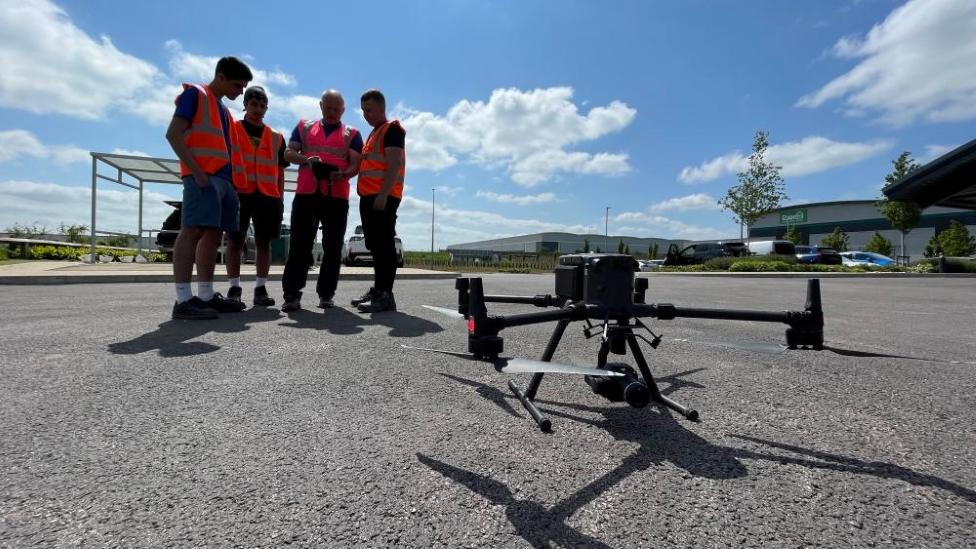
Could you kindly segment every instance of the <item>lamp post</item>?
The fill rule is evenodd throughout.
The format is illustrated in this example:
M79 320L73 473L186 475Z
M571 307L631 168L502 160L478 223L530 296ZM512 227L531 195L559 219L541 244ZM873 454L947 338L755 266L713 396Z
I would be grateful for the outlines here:
M435 188L432 188L432 202L431 225L431 262L433 262L434 246L434 234L435 212Z
M609 253L609 245L608 230L608 226L609 210L612 208L606 205L605 210L605 244L608 249L603 252Z

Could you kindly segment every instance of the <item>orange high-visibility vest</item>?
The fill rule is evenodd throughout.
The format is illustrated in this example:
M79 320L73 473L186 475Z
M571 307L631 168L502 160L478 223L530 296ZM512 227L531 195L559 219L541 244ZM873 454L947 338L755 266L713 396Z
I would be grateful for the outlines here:
M361 196L366 196L379 194L383 187L384 177L388 164L383 143L386 133L391 125L401 126L398 120L388 121L378 128L374 129L363 148L357 184L357 193ZM402 198L406 160L404 151L404 157L389 195L398 198Z
M235 121L234 126L237 140L241 155L245 175L243 184L239 185L236 177L234 183L238 193L247 194L252 193L256 190L269 197L281 198L278 183L280 171L279 162L279 153L283 137L268 126L264 125L258 148L254 147L251 139L241 121Z
M184 142L199 167L208 174L216 174L224 165L231 164L233 182L237 185L243 185L245 176L243 164L233 126L233 117L229 115L229 125L228 129L231 133L231 151L228 151L220 118L221 110L216 95L205 85L182 83L184 91L192 86L199 91L197 108L190 126L184 134ZM181 160L180 165L181 177L191 176L192 172Z

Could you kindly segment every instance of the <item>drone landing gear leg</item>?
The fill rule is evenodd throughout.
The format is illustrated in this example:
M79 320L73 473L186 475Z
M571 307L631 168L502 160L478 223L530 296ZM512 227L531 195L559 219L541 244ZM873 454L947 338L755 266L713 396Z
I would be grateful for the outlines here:
M651 373L644 356L638 344L636 336L631 331L626 337L628 343L643 378L650 392L652 400L669 408L677 412L691 421L696 421L700 418L697 410L685 406L661 394L654 378Z
M527 389L523 392L513 379L509 381L509 388L519 399L522 404L536 422L543 432L548 432L551 428L551 421L542 414L535 405L533 401L540 385L544 374L540 373L535 373L532 378ZM565 330L571 321L565 319L558 322L543 354L541 361L551 361L560 340Z

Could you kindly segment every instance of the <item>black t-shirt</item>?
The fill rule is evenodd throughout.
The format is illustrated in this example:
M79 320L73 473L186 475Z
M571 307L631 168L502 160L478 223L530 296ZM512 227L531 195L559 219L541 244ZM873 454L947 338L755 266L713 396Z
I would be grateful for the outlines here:
M251 123L245 119L240 120L251 140L253 148L258 148L265 125L258 126ZM278 154L280 167L285 168L291 164L284 159L285 148L284 138L282 138Z
M405 148L405 131L398 125L392 125L391 123L384 137L384 148L388 147Z

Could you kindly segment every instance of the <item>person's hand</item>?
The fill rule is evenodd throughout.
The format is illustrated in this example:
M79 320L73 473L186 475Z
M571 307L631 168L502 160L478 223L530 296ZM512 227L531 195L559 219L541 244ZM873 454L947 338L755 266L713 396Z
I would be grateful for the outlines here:
M320 157L312 156L303 157L305 158L305 159L303 163L304 164L311 168L313 163L322 161L318 158Z
M345 172L341 170L337 170L337 171L330 173L330 180L334 182L343 180L347 178Z
M201 170L194 170L192 173L196 183L198 187L203 188L207 187L209 184L209 177L206 173Z
M387 195L382 194L378 194L375 199L373 203L373 211L384 211L386 206L387 199Z

